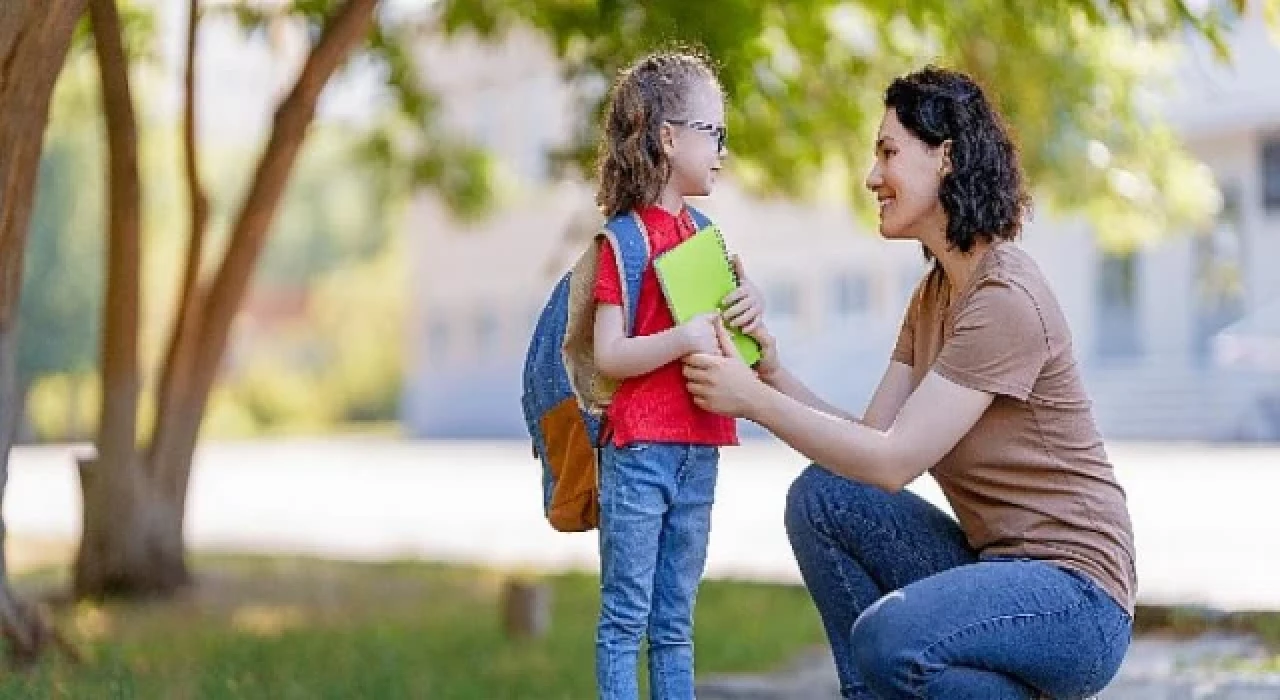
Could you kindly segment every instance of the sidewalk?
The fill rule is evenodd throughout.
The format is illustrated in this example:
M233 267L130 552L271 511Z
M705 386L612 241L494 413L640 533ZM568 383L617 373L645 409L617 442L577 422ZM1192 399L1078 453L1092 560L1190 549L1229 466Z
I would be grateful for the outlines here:
M539 502L540 474L525 445L403 442L383 439L331 439L207 445L201 449L193 476L186 535L193 549L308 553L348 559L423 557L546 569L597 567L596 540L593 533L554 533L543 519ZM1150 604L1205 605L1221 609L1280 608L1280 558L1274 555L1280 532L1275 500L1280 494L1280 448L1115 444L1109 447L1129 499L1138 545L1139 599ZM785 447L761 443L726 451L720 477L708 566L710 576L798 582L798 574L780 521L786 490L805 462ZM1141 639L1134 644L1119 677L1101 700L1280 699L1280 677L1221 671L1222 660L1255 657L1261 652L1249 639L1207 637L1184 642ZM79 535L79 495L72 457L81 447L39 447L14 449L5 504L6 524L14 535L72 540ZM838 697L834 667L826 651L820 649L779 674L703 679L698 693L701 700L819 700ZM926 477L916 488L925 498L946 507L935 485Z
M539 468L524 444L421 443L379 439L327 439L204 445L193 476L186 535L192 548L307 553L350 559L422 557L545 569L597 567L595 533L564 534L552 531L541 514ZM1280 562L1274 543L1279 542L1280 448L1113 444L1110 449L1122 484L1127 490L1136 532L1140 601L1153 604L1205 605L1221 609L1280 608ZM798 575L781 522L786 489L805 461L785 447L765 442L726 451L720 476L708 565L709 576L798 582ZM79 528L79 490L72 463L73 447L15 448L5 503L6 524L14 534L75 539ZM934 503L945 505L931 479L924 478L916 490Z
M1259 646L1244 638L1207 636L1194 640L1139 639L1133 644L1118 676L1097 700L1195 700L1209 698L1216 700L1275 700L1280 697L1280 674L1265 674L1223 670L1222 664L1258 657L1263 652ZM796 661L792 668L770 675L750 675L704 679L699 683L697 693L700 700L839 700L839 688L834 664L826 650L817 650Z

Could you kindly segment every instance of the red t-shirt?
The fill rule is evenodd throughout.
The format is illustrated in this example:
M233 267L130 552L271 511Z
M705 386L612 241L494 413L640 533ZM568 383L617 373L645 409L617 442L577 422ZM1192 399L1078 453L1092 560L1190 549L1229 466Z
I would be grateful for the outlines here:
M721 446L736 445L738 441L735 419L699 409L687 391L680 362L676 360L647 374L627 379L622 382L607 409L607 418L613 433L613 443L619 447L638 442L653 442ZM647 231L651 258L669 250L693 235L695 228L688 210L683 210L677 218L658 206L647 206L638 211ZM643 273L633 336L653 335L674 327L674 319L666 303L654 267L649 263ZM624 293L612 247L606 241L601 249L594 295L596 303L623 306Z

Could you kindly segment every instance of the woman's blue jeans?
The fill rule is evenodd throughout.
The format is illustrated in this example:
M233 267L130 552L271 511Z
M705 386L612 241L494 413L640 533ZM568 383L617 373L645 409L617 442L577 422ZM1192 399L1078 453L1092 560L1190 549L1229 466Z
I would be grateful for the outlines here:
M1043 561L981 558L971 550L955 520L911 492L891 493L838 476L818 466L810 466L795 480L788 494L785 524L802 576L822 618L836 660L844 698L924 698L967 699L1084 698L1098 693L1114 677L1129 646L1132 617L1087 576Z

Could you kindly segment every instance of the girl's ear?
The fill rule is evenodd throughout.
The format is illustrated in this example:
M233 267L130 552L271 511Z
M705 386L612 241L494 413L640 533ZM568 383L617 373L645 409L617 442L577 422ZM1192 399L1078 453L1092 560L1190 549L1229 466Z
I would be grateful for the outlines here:
M659 138L663 152L668 159L672 157L674 150L674 142L675 134L674 129L671 124L664 121L660 128Z

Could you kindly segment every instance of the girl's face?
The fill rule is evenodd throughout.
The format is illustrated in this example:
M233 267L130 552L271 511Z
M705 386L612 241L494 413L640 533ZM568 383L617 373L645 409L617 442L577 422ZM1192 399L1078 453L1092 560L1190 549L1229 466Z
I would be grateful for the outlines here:
M723 100L720 90L711 81L701 81L687 98L686 112L681 119L669 119L663 127L663 145L671 167L669 186L674 187L680 196L704 196L710 194L722 165L722 159L725 153L725 120Z
M901 125L895 109L888 109L882 119L875 147L876 161L865 181L865 186L875 194L879 207L880 233L886 239L923 239L930 236L945 235L947 217L939 197L939 189L943 176L950 172L949 141L932 148Z

